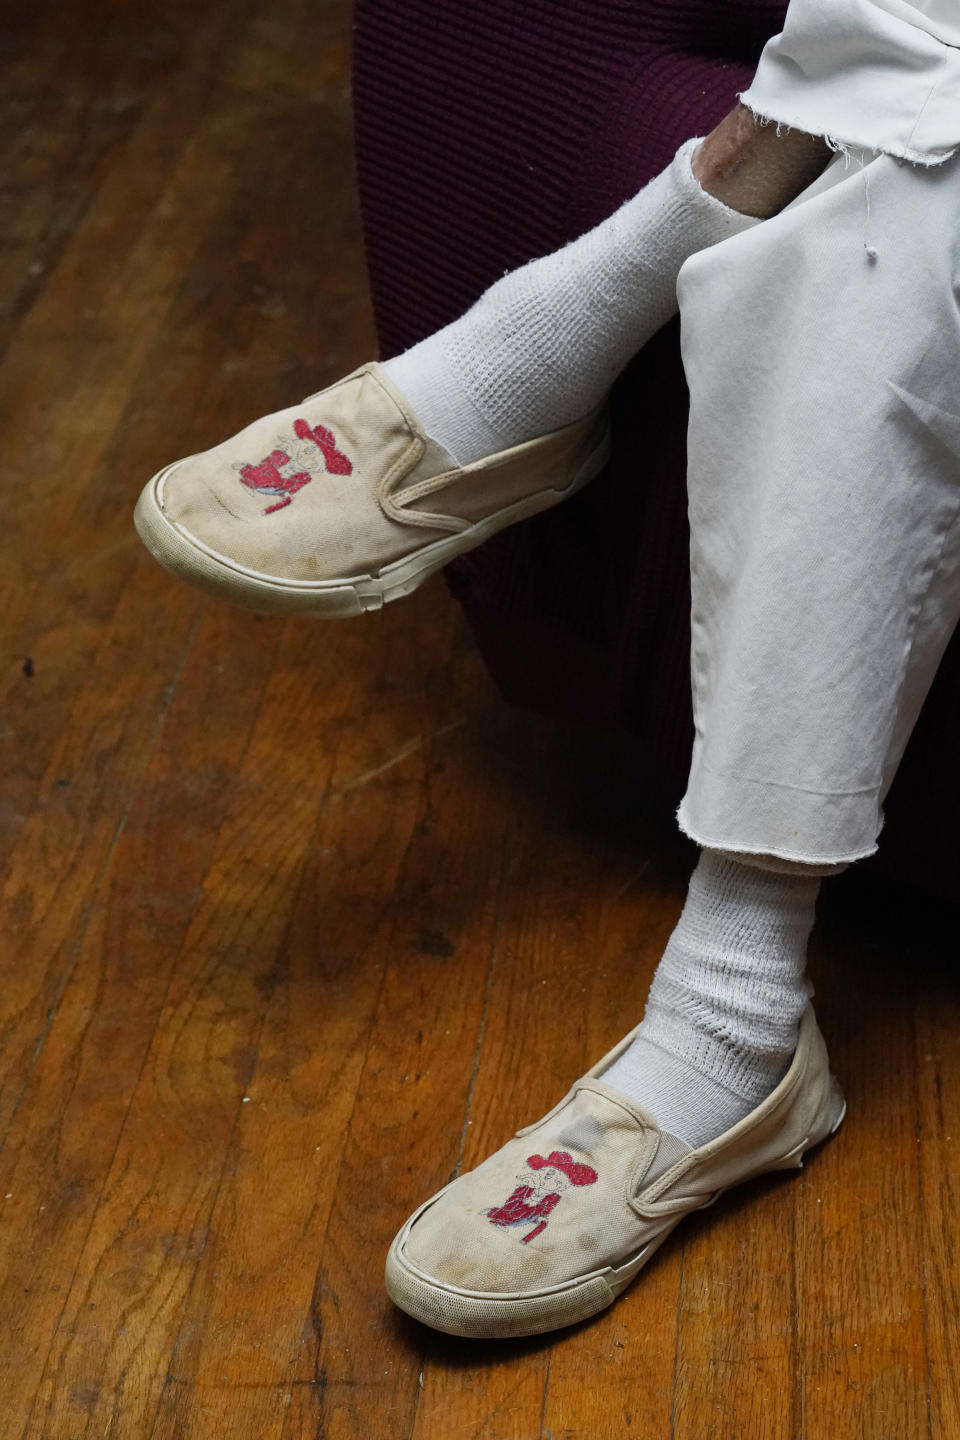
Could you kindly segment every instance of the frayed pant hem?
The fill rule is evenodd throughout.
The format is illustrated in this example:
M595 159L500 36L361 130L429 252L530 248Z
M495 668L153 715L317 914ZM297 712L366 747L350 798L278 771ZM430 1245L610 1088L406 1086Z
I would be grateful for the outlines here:
M800 873L828 875L838 873L859 860L868 858L879 850L876 843L859 851L837 856L811 856L773 846L751 845L727 838L708 837L684 818L682 803L676 813L677 824L682 833L702 848L718 851L745 864L752 864L758 868L783 871L785 866L796 866Z
M807 117L785 118L768 113L749 98L749 90L738 94L737 98L761 126L775 124L777 136L794 131L815 136L823 141L827 148L834 153L843 155L847 160L859 158L861 152L886 154L899 161L908 162L914 166L930 169L943 165L955 155L956 147L941 151L919 151L906 144L888 143L880 147L870 143L853 139L843 139L832 133L812 127Z

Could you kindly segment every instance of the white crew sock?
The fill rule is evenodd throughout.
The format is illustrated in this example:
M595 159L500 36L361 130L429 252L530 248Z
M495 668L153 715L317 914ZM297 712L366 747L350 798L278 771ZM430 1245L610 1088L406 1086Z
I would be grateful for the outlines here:
M695 1149L733 1126L771 1093L788 1069L797 1044L799 1021L813 989L805 977L807 941L814 922L819 877L776 874L705 849L693 874L683 912L654 975L641 1028L628 1049L602 1075L603 1080L650 1110L662 1129Z
M427 432L463 465L556 429L587 415L601 400L624 365L675 312L677 275L688 256L761 222L729 208L702 188L690 168L699 137L682 145L671 165L600 225L559 250L509 273L489 288L465 315L386 364L386 370L410 403Z

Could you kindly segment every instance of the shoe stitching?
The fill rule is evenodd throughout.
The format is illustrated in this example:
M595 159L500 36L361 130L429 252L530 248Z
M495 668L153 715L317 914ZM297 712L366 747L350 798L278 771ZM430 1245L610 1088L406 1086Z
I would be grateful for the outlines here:
M816 1031L808 1028L816 1024L809 1005L801 1024L801 1034L806 1036L806 1052L804 1066L797 1066L801 1046L799 1042L787 1073L771 1094L734 1128L743 1127L738 1138L744 1140L760 1125L775 1120L777 1113L793 1098L798 1086L810 1075L811 1051L816 1042ZM646 1207L673 1206L680 1204L680 1199L662 1201L658 1198L698 1163L706 1159L708 1164L716 1158L716 1154L704 1155L722 1136L682 1157L649 1187L655 1192L651 1199L642 1200L640 1194L631 1202L636 1212L645 1218L653 1218L670 1211ZM775 1104L765 1109L771 1099L782 1090Z
M406 513L391 495L390 490L398 476L407 471L421 458L426 447L425 441L419 431L419 426L397 392L385 384L377 371L372 368L366 372L399 413L410 436L410 443L377 484L376 497L381 508L388 517L400 523L433 529L438 528L457 533L468 527L466 522L454 521L451 517L414 512Z

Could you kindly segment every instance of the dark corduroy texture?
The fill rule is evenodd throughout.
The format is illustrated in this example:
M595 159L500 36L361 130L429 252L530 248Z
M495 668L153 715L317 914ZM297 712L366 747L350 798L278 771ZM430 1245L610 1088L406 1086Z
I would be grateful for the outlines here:
M357 0L354 56L354 89L360 188L372 289L383 359L399 352L459 314L498 276L597 224L668 163L685 138L711 130L748 83L765 39L779 29L787 5L779 0L493 0L467 6L436 0ZM627 732L637 740L649 774L673 802L682 794L692 744L685 468L686 395L674 322L649 344L619 381L614 393L614 450L609 472L570 503L502 534L447 572L495 678L510 700ZM960 794L960 643L956 636L888 803L881 862L960 899L951 810Z

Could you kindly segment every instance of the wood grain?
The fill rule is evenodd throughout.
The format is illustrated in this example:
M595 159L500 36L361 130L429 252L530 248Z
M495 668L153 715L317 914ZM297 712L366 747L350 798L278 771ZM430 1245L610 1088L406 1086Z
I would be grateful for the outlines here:
M960 1432L960 1382L955 1361L960 1335L960 1271L956 1259L957 1216L960 1211L960 1091L956 1078L960 1070L960 999L952 957L936 927L928 924L908 939L912 953L929 974L929 982L916 1007L916 1058L919 1098L919 1187L915 1203L924 1259L927 1366L926 1380L932 1434L945 1436Z
M520 1342L475 1344L433 1334L392 1309L381 1284L385 1248L410 1209L555 1101L576 1075L633 1024L681 903L692 854L671 820L622 776L616 745L504 711L440 582L365 622L313 626L264 621L205 602L161 573L138 547L129 518L138 488L154 469L329 381L374 353L350 157L349 0L167 0L146 10L99 0L66 7L12 0L4 17L11 54L0 95L4 233L0 381L6 477L0 582L4 666L0 681L0 1295L7 1322L0 1348L4 1440L202 1440L227 1433L236 1440L588 1440L651 1435L687 1440L950 1440L960 1432L957 1371L960 1036L957 918L908 893L879 893L865 866L827 887L813 956L818 1012L851 1104L846 1126L803 1169L746 1187L681 1227L613 1310L569 1331Z

